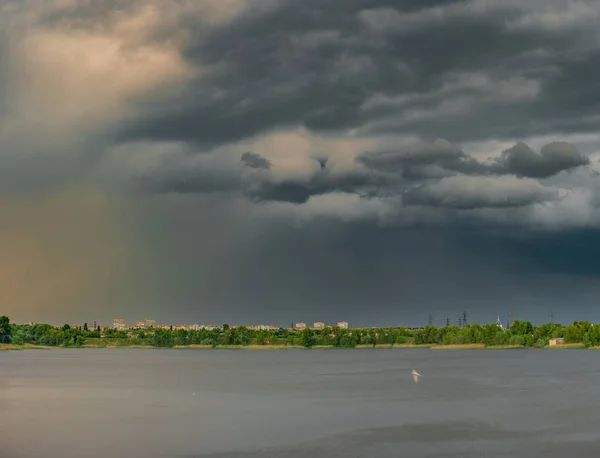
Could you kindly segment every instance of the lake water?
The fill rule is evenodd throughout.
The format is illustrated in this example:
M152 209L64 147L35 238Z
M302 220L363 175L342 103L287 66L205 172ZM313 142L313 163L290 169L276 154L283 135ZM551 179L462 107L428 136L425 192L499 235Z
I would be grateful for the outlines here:
M529 457L600 457L600 352L579 350L459 351L415 349L373 350L253 351L89 349L75 350L0 352L0 458L171 457L257 457ZM410 372L415 367L423 376L416 386Z

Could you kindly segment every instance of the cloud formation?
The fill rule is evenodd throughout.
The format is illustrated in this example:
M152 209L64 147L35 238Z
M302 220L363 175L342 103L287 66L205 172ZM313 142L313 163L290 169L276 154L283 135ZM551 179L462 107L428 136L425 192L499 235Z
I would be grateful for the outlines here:
M587 84L596 72L590 65L598 51L593 42L595 31L593 17L598 17L598 6L591 2L553 8L550 16L544 14L542 2L458 1L403 2L381 1L337 1L329 5L310 0L301 5L288 1L271 3L268 7L247 12L218 27L191 27L183 54L201 72L180 95L168 103L154 104L151 116L130 120L120 132L125 137L191 141L206 145L228 142L278 128L301 125L318 132L357 130L364 134L392 134L405 133L441 137L457 141L494 137L510 138L536 133L590 131L596 108L594 93L583 94L580 85L593 92L593 85ZM548 27L549 18L564 25L560 27Z
M538 178L546 178L565 170L569 170L579 166L583 166L588 164L589 160L578 152L574 146L565 142L554 142L543 146L539 154L536 153L525 144L521 142L511 148L503 152L501 162L507 171L516 175Z
M269 161L258 154L250 152L246 152L241 155L241 160L247 167L261 169L271 169L271 164Z
M53 303L73 304L96 293L94 264L65 259L47 247L34 250L34 244L68 246L67 240L78 240L73 249L102 261L105 246L136 245L135 254L123 249L120 272L133 265L130 276L123 274L121 301L133 308L140 284L153 284L157 303L176 297L181 304L197 304L197 297L232 309L247 301L255 307L284 302L289 287L301 298L311 288L315 311L332 301L323 271L313 268L316 257L332 276L335 292L359 314L359 300L344 290L345 283L364 284L364 300L383 290L388 304L401 296L407 300L431 300L426 286L394 288L384 283L398 281L388 272L401 272L408 278L427 278L430 260L453 259L435 277L457 297L478 302L483 293L467 297L444 279L444 270L473 261L465 270L474 275L492 258L500 262L504 249L491 249L487 259L472 259L503 232L521 240L510 259L491 276L512 270L521 251L535 257L561 241L536 242L532 234L559 233L565 236L564 252L574 250L573 230L593 236L600 225L600 191L598 170L600 97L597 30L600 4L594 1L562 2L555 0L260 0L128 0L0 1L0 211L11 216L21 207L20 228L42 231L16 243L17 228L0 224L0 239L12 244L11 256L39 262L47 273L32 277L49 291L69 272L77 272L82 288L74 292L58 286L48 294ZM63 197L72 206L64 236L44 226L44 220L55 221L51 213L39 213L45 199L66 193L101 196L111 205ZM27 277L13 273L10 300L35 308L40 299L27 290ZM94 217L109 221L108 228L100 227L98 251L84 246L94 240ZM403 251L403 260L387 258L388 246ZM459 243L459 233L478 243ZM416 228L429 234L423 240L411 230ZM562 275L581 271L570 265ZM239 290L224 292L232 284L242 285ZM88 234L77 239L78 226ZM285 263L298 258L297 267Z
M403 195L405 204L411 204L462 209L516 207L552 201L558 198L558 190L550 187L545 187L535 180L519 179L510 178L470 177L452 176L454 177L443 178L437 182L429 185L425 185L409 191Z
M542 180L589 164L588 157L578 151L576 145L556 138L536 152L525 143L526 139L553 132L580 134L594 131L595 101L591 79L595 69L586 67L599 50L589 40L595 32L593 18L600 14L596 3L545 6L540 2L431 0L427 2L353 1L317 2L265 2L251 8L246 0L172 2L136 1L117 6L114 2L51 2L43 9L35 2L3 5L5 34L0 46L9 89L0 98L6 116L0 117L0 143L6 151L7 184L18 172L39 178L45 170L24 169L22 156L51 157L58 183L102 171L103 179L116 180L106 173L108 160L121 176L129 172L135 188L155 192L241 192L253 201L308 202L312 196L346 192L366 199L404 196L404 206L416 201L425 206L425 193L453 182L453 189L474 181L455 177L501 177L506 175ZM514 141L514 146L488 159L464 153L458 144L491 139ZM141 169L130 160L143 143L153 152L157 145L180 145L178 152L167 146L162 159ZM306 149L256 142L303 128L311 145ZM339 155L333 149L344 140L360 145ZM499 199L525 206L528 202L506 195ZM484 208L496 201L481 199L476 206ZM319 140L332 137L328 144L317 145ZM37 136L26 135L35 124ZM530 193L532 205L541 202ZM431 136L447 139L430 142Z
M570 144L554 142L543 146L538 154L521 142L506 150L499 157L488 160L479 160L446 141L438 139L434 143L419 142L394 151L365 152L356 156L353 166L340 173L335 173L335 161L320 163L313 159L313 173L288 177L280 175L277 166L255 153L243 160L250 171L245 177L244 193L251 199L259 201L279 201L302 204L317 196L344 193L368 200L376 199L389 208L386 218L392 213L398 213L396 220L407 221L403 212L411 215L410 220L419 219L419 213L423 213L423 221L430 217L432 211L441 211L440 217L448 223L461 215L447 212L463 210L501 211L522 207L534 208L548 204L557 211L569 200L562 200L572 189L573 182L561 188L561 179L555 176L562 174L570 174L572 170L589 165L589 160ZM507 211L503 216L515 224L531 222L531 217L523 219L523 214ZM588 181L582 185L596 184L592 172ZM256 164L263 164L260 171L252 171ZM555 177L555 181L550 183L541 180ZM477 215L469 214L470 219Z

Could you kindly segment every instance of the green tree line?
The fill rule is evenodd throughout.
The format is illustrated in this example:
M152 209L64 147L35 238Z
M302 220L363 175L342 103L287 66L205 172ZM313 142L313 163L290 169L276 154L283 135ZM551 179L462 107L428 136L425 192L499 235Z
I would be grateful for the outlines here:
M495 324L437 327L430 325L417 329L398 327L356 329L343 329L335 327L327 327L321 330L305 329L301 331L282 328L275 330L251 330L242 326L234 328L224 324L220 329L195 331L154 328L131 333L106 329L102 339L100 328L72 327L67 324L61 327L55 327L48 324L19 325L10 322L9 317L1 316L0 321L0 343L10 343L18 345L28 344L48 346L81 347L87 343L99 340L103 342L118 341L123 345L142 345L167 348L177 346L200 345L214 346L280 345L312 347L321 346L348 348L367 345L371 346L396 344L433 345L481 344L487 346L545 347L551 338L562 337L566 343L583 343L586 347L600 346L600 326L593 325L586 321L575 322L567 326L550 323L534 326L530 321L515 321L509 330L502 330Z

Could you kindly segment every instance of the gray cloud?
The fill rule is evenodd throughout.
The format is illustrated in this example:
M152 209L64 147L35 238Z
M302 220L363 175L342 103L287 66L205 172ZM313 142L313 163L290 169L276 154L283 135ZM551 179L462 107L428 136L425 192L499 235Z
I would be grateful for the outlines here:
M543 146L539 155L536 153L525 144L521 142L511 148L503 152L501 161L507 172L522 176L541 178L545 178L556 174L562 171L589 164L589 159L579 153L574 146L564 142L554 142Z
M246 152L241 155L241 160L247 167L261 169L267 169L271 168L271 164L269 161L258 154L250 152Z
M381 198L401 195L405 206L419 206L442 207L452 209L507 208L557 201L560 193L558 183L545 185L539 182L536 178L546 178L589 163L571 144L555 142L543 146L539 155L522 142L503 152L502 157L489 161L479 161L445 140L437 140L433 143L421 142L398 150L379 153L365 153L358 156L355 168L346 173L336 174L325 165L308 177L289 179L279 177L277 167L270 168L263 173L247 177L244 190L246 195L254 200L267 201L285 201L293 203L305 203L312 196L335 192L353 193L368 198L372 197ZM269 163L257 153L251 156L253 163Z
M411 179L427 178L437 170L437 174L443 176L449 172L453 173L478 174L485 173L490 169L445 140L439 139L432 143L423 142L393 151L371 153L367 152L358 157L358 161L370 169L375 170L401 173L404 178Z
M592 44L596 26L574 7L563 5L552 12L561 26L548 25L536 3L431 1L426 2L358 1L339 0L327 5L312 0L307 2L281 2L266 10L245 14L220 27L192 26L192 17L181 23L191 34L183 55L202 71L177 97L145 107L150 116L129 119L119 131L119 137L179 140L214 145L290 126L303 125L316 132L357 129L365 133L402 133L443 137L455 142L491 137L510 138L537 133L594 131L598 101L595 82L599 71L594 65L597 50ZM588 18L599 12L596 4L584 2Z
M279 201L299 204L307 202L311 196L337 192L353 193L365 197L376 194L381 190L391 187L397 181L396 177L377 172L357 169L343 174L337 174L315 159L321 168L308 178L284 179L277 179L277 166L271 168L272 174L264 174L247 177L243 186L243 192L249 198L256 201Z
M410 190L404 194L404 202L409 205L422 205L462 209L518 207L533 204L553 201L559 198L558 188L546 187L534 180L481 177L455 176L442 179L435 183L426 185Z

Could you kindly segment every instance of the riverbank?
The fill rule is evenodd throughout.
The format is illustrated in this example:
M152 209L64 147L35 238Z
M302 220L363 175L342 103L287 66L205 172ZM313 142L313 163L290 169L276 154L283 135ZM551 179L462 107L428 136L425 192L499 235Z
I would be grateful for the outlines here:
M28 344L21 345L11 344L0 344L0 351L10 351L33 350L51 350L58 349L61 347L53 347L43 346Z
M600 350L600 346L586 348L583 343L576 343L554 346L548 346L539 348L535 347L525 347L513 345L489 346L482 344L452 344L446 345L424 344L420 345L414 344L364 345L359 345L355 347L336 347L332 345L318 345L308 348L298 345L218 345L213 347L212 345L197 345L166 347L157 347L146 345L126 345L126 344L110 342L104 345L96 344L86 344L80 347L47 346L43 346L28 344L23 345L7 344L0 344L0 351L76 349L120 348L137 349L153 349L194 350L309 350L343 350L366 349L378 350L379 349L419 349L442 350L513 350L531 348L542 350L547 349L583 349Z

